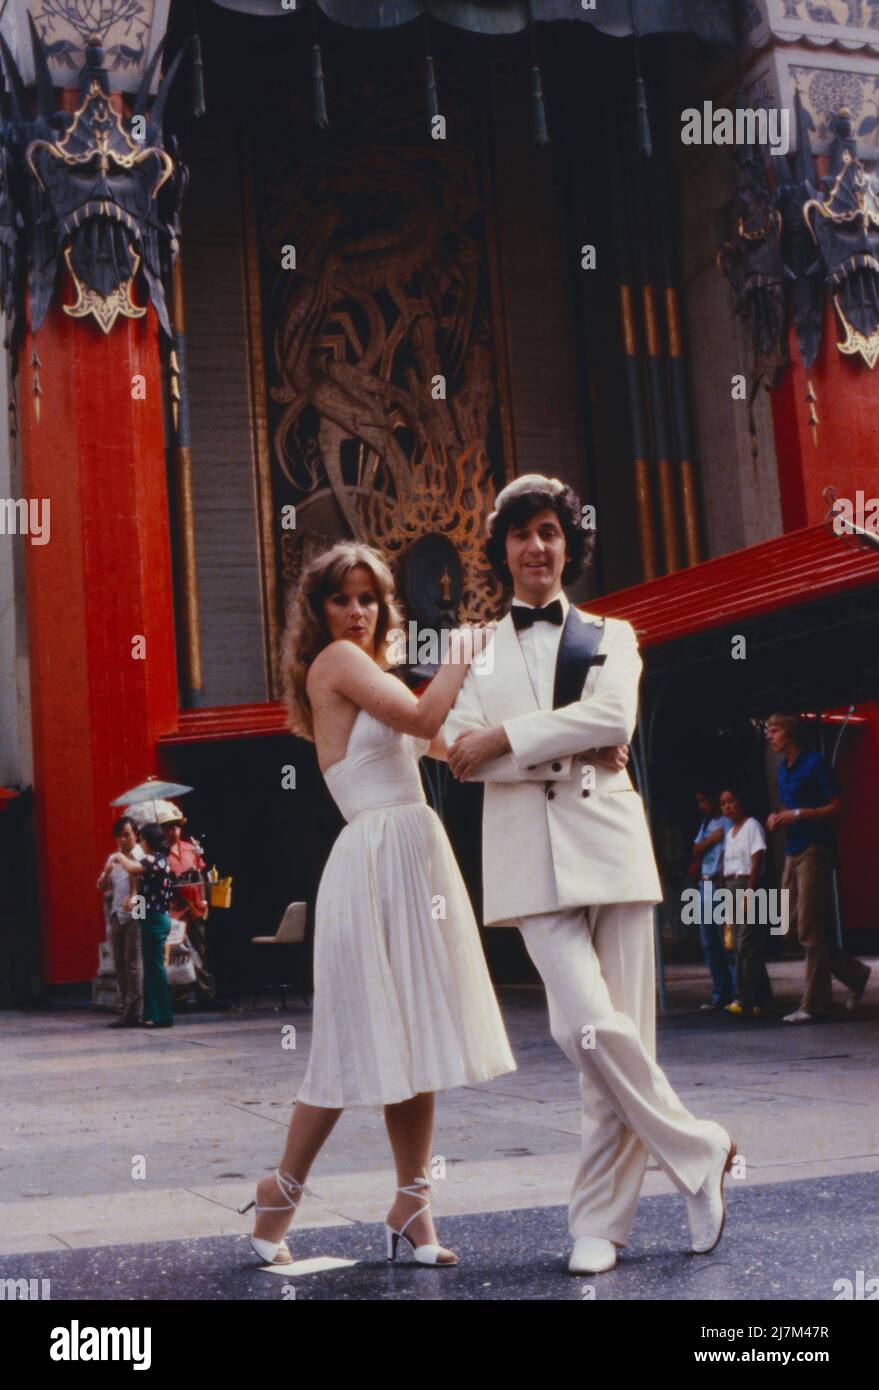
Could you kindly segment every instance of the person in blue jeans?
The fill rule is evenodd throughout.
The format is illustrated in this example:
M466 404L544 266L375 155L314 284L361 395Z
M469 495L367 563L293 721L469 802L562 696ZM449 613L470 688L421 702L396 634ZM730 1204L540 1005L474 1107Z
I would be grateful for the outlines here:
M722 869L724 837L732 823L720 814L716 791L696 790L696 802L703 819L691 851L698 870L698 881L702 897L700 938L705 960L710 972L712 984L711 999L700 1006L701 1010L720 1010L735 999L735 955L724 948L724 926L712 920L711 896L715 887L722 886Z

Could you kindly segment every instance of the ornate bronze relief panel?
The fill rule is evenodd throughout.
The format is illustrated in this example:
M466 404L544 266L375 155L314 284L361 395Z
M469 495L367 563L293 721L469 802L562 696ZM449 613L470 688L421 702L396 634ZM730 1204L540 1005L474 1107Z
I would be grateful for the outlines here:
M378 86L356 81L337 90L329 133L314 133L304 104L292 135L289 115L267 121L251 143L252 235L256 237L265 385L265 505L269 506L277 563L283 588L295 581L304 558L345 536L374 544L394 564L425 536L446 538L458 553L460 573L440 560L433 576L435 606L463 620L496 615L501 594L481 554L486 514L504 477L497 333L492 290L497 278L487 232L479 113L459 91L447 141L430 139L417 76ZM425 567L405 562L398 567L402 598L425 610L407 590L409 576L418 574L423 588ZM424 556L450 556L449 546L435 543Z

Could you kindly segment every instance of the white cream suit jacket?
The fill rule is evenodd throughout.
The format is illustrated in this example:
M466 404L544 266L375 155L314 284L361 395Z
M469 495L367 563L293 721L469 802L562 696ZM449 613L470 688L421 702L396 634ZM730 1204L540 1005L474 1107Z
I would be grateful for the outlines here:
M637 719L638 688L642 665L634 630L626 621L599 618L570 606L562 632L556 665L553 709L540 710L511 616L507 614L494 630L492 670L471 667L443 729L447 746L466 730L503 725L512 751L483 765L473 777L485 783L483 818L483 919L485 926L514 923L524 916L584 905L660 901L662 894L643 805L626 771L618 772L587 762L587 750L631 742Z

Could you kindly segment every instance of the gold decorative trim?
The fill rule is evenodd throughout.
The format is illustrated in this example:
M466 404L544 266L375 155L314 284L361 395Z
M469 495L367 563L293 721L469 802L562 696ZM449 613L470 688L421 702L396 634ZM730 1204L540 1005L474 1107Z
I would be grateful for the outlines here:
M202 692L203 682L195 528L191 448L175 442L172 451L182 599L183 648L186 665L185 688L194 694ZM185 334L185 317L182 267L179 255L174 262L172 284L171 316L173 330L182 340ZM173 348L168 356L171 375L170 393L172 398L175 437L177 433L180 395L179 375L180 370L176 352Z
M25 155L29 170L45 192L45 184L33 161L33 152L38 149L44 149L56 159L73 168L92 163L97 156L102 173L110 174L110 161L121 169L128 170L154 156L161 167L154 186L149 191L150 199L154 198L174 172L174 162L168 152L157 146L143 146L133 140L122 124L120 112L109 98L102 92L98 83L94 81L86 98L75 112L72 122L61 140L54 142L37 138L28 145ZM77 132L77 128L86 110L94 102L104 104L115 120L116 130L131 152L123 156L109 148L109 130L95 133L96 149L86 141L87 148L77 155L67 150ZM109 204L104 201L104 215L130 221L120 208L111 212ZM95 116L95 123L109 124L108 119ZM76 213L73 220L78 227Z
M189 448L178 446L175 450L175 498L177 510L181 576L183 633L186 664L186 687L193 692L200 692L203 687L199 617L199 605L194 532L195 528L192 482L191 452Z
M820 421L817 411L817 396L811 379L807 379L806 400L808 406L809 420L813 441L816 447L818 442L818 428Z
M701 533L695 472L692 460L685 457L679 459L680 494L683 513L685 546L688 567L701 562ZM670 356L675 370L674 362L684 358L684 350L680 298L677 287L669 285L665 289L666 312Z
M390 556L401 555L410 543L429 533L439 534L452 543L459 555L463 574L463 590L458 607L458 619L463 622L475 622L500 615L501 590L482 551L489 494L492 483L490 462L482 448L472 457L473 445L457 461L456 478L451 486L445 460L437 459L430 450L421 461L414 462L410 497L404 501L387 497L381 490L373 490L365 500L364 512L368 520L370 533ZM468 505L465 496L470 489L483 504Z
M639 542L644 580L651 580L657 577L658 570L655 538L653 524L652 502L648 462L641 457L634 459L634 476Z
M174 171L174 160L159 146L140 146L124 128L120 111L95 78L73 115L71 123L60 139L53 141L39 138L30 142L25 151L26 164L41 190L46 193L46 184L35 161L38 150L71 170L88 169L97 162L97 172L106 180L121 172L127 172L149 160L156 160L158 167L155 179L147 192L151 205ZM135 319L145 316L146 308L137 306L131 298L131 289L142 259L129 244L134 262L131 276L106 295L82 283L73 270L70 245L64 248L64 259L76 289L77 297L74 305L63 305L64 313L73 318L93 316L104 333L108 334L119 316ZM75 209L61 224L66 236L88 218L114 219L134 234L136 227L130 215L120 205L96 196ZM111 134L118 137L128 153L110 147ZM86 123L86 112L91 123L85 135L79 127Z
M677 289L673 286L667 286L665 292L667 321L668 325L669 353L672 358L682 358L684 354L681 327L679 297Z
M680 553L674 480L671 462L668 458L659 458L657 466L658 483L662 521L662 535L666 572L672 573L680 569Z
M77 298L74 305L62 305L64 313L74 318L80 318L92 315L104 333L108 335L119 315L134 319L142 318L147 312L146 308L135 305L131 298L131 289L140 264L140 258L135 252L132 277L123 282L107 296L103 296L90 287L82 285L73 268L71 258L71 249L68 245L64 251L64 259L77 292Z
M642 287L642 296L644 315L647 354L652 358L658 358L661 354L661 338L653 286L646 282Z
M179 412L181 399L180 380L180 368L176 350L172 349L169 355L170 392L173 423L175 434L179 429Z
M621 283L619 287L621 322L623 334L623 345L625 354L630 357L637 357L637 337L632 286L626 283Z
M489 275L492 328L497 368L499 416L506 484L518 476L515 423L506 310L501 269L502 256L496 212L495 192L496 188L494 149L491 138L490 112L494 109L494 82L490 73L489 103L483 106L481 120L481 168L483 184L483 197L482 202L486 233L488 271Z
M633 464L633 475L640 554L643 578L649 581L657 576L658 568L654 522L654 515L649 463L645 457L635 457ZM624 354L634 360L639 356L634 293L632 285L620 281L618 287Z
M695 472L692 461L688 458L682 458L679 463L681 491L684 520L684 529L687 565L692 566L699 564L701 560L701 540Z
M42 364L38 351L35 336L32 340L32 350L29 365L32 370L32 399L36 424L40 422L41 402L41 396L43 392L40 376L40 371Z
M838 350L845 355L860 355L870 370L874 368L879 357L879 328L867 338L860 333L846 318L841 307L838 295L833 295L833 303L846 334L845 342L837 343Z
M280 696L280 651L281 627L279 607L280 599L277 552L275 536L269 436L266 401L266 384L258 232L254 201L252 174L253 161L246 137L242 135L239 145L241 180L242 273L245 332L247 351L249 410L253 476L261 582L264 664L266 686L272 700Z

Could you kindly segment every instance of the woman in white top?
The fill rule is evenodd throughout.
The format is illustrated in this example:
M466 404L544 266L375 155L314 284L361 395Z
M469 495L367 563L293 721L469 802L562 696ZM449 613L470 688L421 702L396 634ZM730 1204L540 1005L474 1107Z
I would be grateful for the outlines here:
M721 814L733 823L724 836L723 883L734 895L733 923L736 957L737 1000L726 1006L728 1012L747 1019L759 1017L757 998L772 998L765 967L766 924L753 919L759 915L747 901L736 896L740 890L757 889L763 869L766 850L766 840L761 824L754 818L746 815L741 797L733 790L722 791L720 798Z

